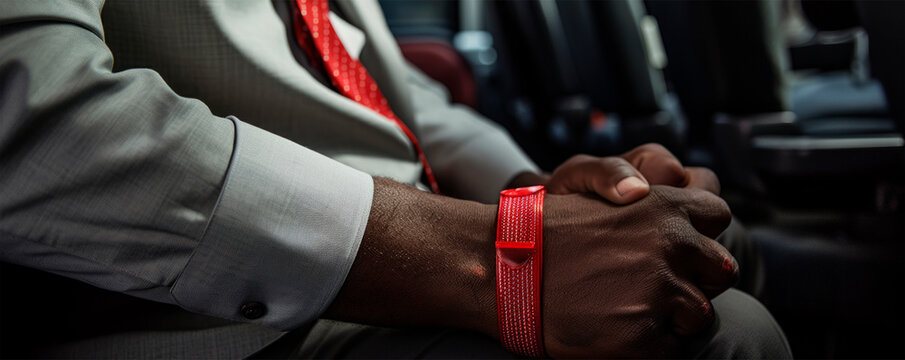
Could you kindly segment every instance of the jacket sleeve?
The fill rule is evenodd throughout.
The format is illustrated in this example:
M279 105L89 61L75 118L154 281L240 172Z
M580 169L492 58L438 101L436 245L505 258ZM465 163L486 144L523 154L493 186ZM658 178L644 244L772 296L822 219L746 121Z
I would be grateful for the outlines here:
M72 277L99 287L157 301L176 304L194 312L283 329L293 328L313 320L324 311L340 288L357 251L370 209L373 187L371 176L340 164L303 147L233 118L215 117L203 103L176 95L155 71L139 69L112 72L113 57L104 42L100 13L103 0L34 1L30 0L7 0L0 2L0 260ZM264 315L251 321L241 306L251 302L263 303Z
M408 85L411 89L413 106L418 128L426 155L441 184L442 191L456 196L486 203L497 203L500 190L517 175L524 172L540 172L539 168L532 161L520 148L503 128L466 106L450 103L448 92L442 85L431 79L411 64L406 62L408 73Z

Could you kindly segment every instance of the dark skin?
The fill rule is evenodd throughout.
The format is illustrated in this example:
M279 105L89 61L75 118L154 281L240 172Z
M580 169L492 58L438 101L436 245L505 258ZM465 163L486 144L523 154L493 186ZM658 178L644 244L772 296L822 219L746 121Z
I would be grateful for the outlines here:
M553 171L553 175L526 173L516 176L507 188L533 185L546 184L548 192L558 194L581 193L591 193L596 194L615 204L629 204L647 195L651 185L663 185L684 188L697 188L719 195L720 185L716 175L708 169L697 167L684 167L675 156L660 144L644 144L622 155L601 158L585 155L575 155ZM639 181L626 181L620 188L619 183L631 177L637 178Z
M605 357L666 356L675 351L684 338L708 329L715 315L709 300L731 286L737 278L737 267L730 254L713 240L728 224L730 217L728 206L713 193L713 183L688 177L708 177L680 167L684 180L651 170L664 155L656 148L621 157L638 173L618 170L621 162L587 157L570 160L551 175L520 175L512 185L546 183L551 189L544 201L544 235L543 330L547 353L554 357ZM427 193L380 178L375 179L374 198L370 218L357 256L344 285L325 316L335 319L388 326L441 326L471 329L497 338L494 250L496 206L460 200ZM631 175L639 178L645 184L625 193L637 197L629 207L607 200L618 183ZM681 187L658 184L664 179L685 184Z

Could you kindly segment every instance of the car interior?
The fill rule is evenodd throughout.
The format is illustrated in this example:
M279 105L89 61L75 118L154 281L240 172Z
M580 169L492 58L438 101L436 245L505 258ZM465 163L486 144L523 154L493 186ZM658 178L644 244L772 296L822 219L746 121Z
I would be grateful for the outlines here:
M905 93L905 2L868 0L747 0L729 1L707 0L380 0L388 23L408 61L448 87L453 101L472 107L509 130L530 156L547 172L573 154L614 155L650 141L664 145L687 165L706 166L720 175L723 196L761 251L765 266L764 283L756 296L774 315L787 335L796 358L905 358L905 140Z
M504 127L543 170L548 171L575 154L614 156L646 143L660 143L688 166L705 166L719 174L724 198L763 256L763 282L753 295L770 310L786 334L795 358L905 358L905 71L905 0L378 0L405 59L448 88L452 101L472 108ZM72 330L53 326L52 319L70 315L69 322L91 322L91 314L104 313L115 319L126 311L104 306L109 298L74 300L58 309L56 299L41 296L50 288L63 295L68 287L88 287L45 274L46 283L33 294L4 294L0 318L21 320L30 327L13 329L0 323L0 358L17 357L18 345L27 344L32 336L55 336ZM37 271L0 263L4 286L25 288L20 275L41 276ZM33 301L48 311L44 315L21 311ZM158 309L152 305L143 310L155 315Z

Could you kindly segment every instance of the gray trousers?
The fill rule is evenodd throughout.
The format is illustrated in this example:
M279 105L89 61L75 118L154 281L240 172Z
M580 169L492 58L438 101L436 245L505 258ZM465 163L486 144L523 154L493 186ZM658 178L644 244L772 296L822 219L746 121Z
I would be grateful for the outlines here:
M498 342L481 334L457 329L396 329L326 320L319 320L311 329L301 329L283 334L255 326L232 324L203 329L122 332L61 344L50 345L31 354L44 358L238 358L260 349L250 357L264 359L323 358L519 358L504 350ZM680 356L691 358L791 358L790 349L782 331L767 310L752 297L738 290L731 289L712 300L718 318L711 329L689 343Z
M394 329L326 320L321 320L302 336L290 335L278 341L253 357L260 358L344 358L349 359L382 358L489 358L502 359L519 357L504 350L498 342L484 335L463 330L445 329ZM683 352L682 357L706 359L749 358L791 359L792 355L782 331L767 310L752 297L738 290L731 289L712 300L717 314L717 320L709 331L690 342Z

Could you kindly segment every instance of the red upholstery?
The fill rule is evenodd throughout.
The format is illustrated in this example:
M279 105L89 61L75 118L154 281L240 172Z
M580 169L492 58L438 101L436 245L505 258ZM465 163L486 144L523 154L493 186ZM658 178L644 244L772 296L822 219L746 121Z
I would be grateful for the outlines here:
M427 75L441 83L449 90L452 102L466 105L476 109L477 103L477 87L470 66L462 56L448 43L433 39L399 39L399 45L405 58L421 70Z

